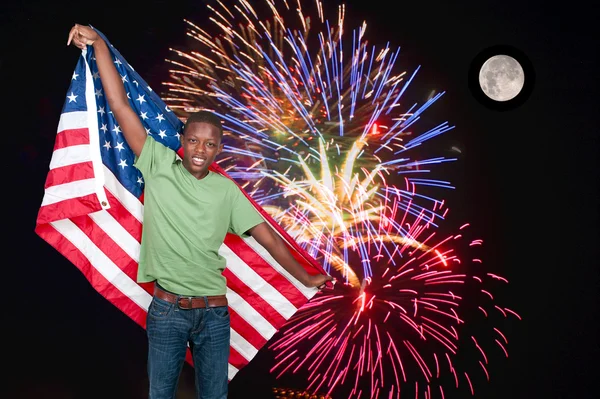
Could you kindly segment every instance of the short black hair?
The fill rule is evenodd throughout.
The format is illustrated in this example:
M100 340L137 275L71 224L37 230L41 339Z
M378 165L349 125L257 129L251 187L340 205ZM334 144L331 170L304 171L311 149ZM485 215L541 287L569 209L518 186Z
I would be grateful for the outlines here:
M221 139L223 136L223 130L221 120L217 115L212 112L205 110L200 110L189 115L185 123L183 132L185 133L188 127L191 123L202 122L207 123L216 127L219 129L219 135Z

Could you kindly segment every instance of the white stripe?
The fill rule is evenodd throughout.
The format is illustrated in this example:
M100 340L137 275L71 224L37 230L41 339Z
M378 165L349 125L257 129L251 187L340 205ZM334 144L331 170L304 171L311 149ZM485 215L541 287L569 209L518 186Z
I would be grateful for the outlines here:
M105 188L120 201L120 202L138 221L143 222L143 203L121 184L111 170L104 166Z
M82 52L82 56L85 61L86 88L85 93L87 109L87 125L89 130L90 150L90 155L94 172L96 187L95 193L101 206L106 210L110 207L104 188L103 164L100 152L97 110L94 86L94 80L88 63L86 58L87 46Z
M139 263L140 244L113 216L106 211L104 210L88 214L94 222L115 242L135 261Z
M87 144L81 144L58 149L53 152L49 167L50 170L65 166L91 161L90 150L90 146Z
M227 268L249 287L268 303L279 313L286 319L290 318L298 309L284 296L250 267L230 249L227 245L223 244L219 250L219 254L227 259Z
M228 364L228 379L231 380L233 379L236 374L237 374L239 370L235 367L230 364Z
M268 321L249 304L238 294L227 286L227 293L228 305L256 330L260 334L267 340L273 336L276 330Z
M232 328L230 332L230 341L232 347L245 358L249 362L257 354L258 350Z
M246 237L242 239L258 254L277 271L288 279L307 299L311 299L319 290L315 287L307 287L295 278L286 270L280 265L277 262L269 253L266 249L265 249L252 237Z
M61 114L57 130L57 134L62 132L66 130L88 128L88 122L87 111L75 111Z
M56 203L62 201L80 197L87 195L94 194L95 192L95 184L94 179L86 179L68 183L52 186L45 189L44 195L41 206L44 206Z
M147 312L149 306L153 297L149 294L126 274L115 264L95 245L93 241L68 219L65 219L50 223L54 228L80 250L83 255L88 259L95 269L126 296Z

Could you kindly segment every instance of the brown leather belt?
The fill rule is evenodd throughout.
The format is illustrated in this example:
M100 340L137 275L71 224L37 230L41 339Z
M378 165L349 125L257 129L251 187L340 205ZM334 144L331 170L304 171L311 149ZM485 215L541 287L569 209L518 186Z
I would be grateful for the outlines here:
M164 300L170 303L177 304L179 308L185 309L206 308L206 303L205 298L207 299L208 307L219 307L228 305L226 295L209 296L205 297L199 296L183 296L174 294L166 291L155 285L154 294L157 298Z

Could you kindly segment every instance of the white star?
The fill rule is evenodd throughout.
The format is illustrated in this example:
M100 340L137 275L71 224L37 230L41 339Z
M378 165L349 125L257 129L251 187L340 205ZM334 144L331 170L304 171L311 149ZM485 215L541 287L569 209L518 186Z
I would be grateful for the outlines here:
M138 83L136 80L133 80L133 82L136 86L137 88L139 84Z
M105 113L104 107L99 107L98 112L99 113L100 113L102 117Z
M131 99L130 94L130 92L127 92L127 98L130 99Z
M123 169L127 166L128 166L125 160L121 159L120 164L119 162L119 167L120 165Z
M162 139L163 138L167 136L166 134L166 130L159 130L159 135Z
M93 75L94 80L98 78L99 78L99 72L97 71L98 72L94 72Z
M109 141L105 141L105 144L102 146L108 150L111 148L110 142Z
M105 133L106 133L108 129L107 130L107 125L103 123L100 129L101 130Z
M155 119L159 119L158 120L160 123L163 119L164 120L163 114L158 114L157 118Z
M117 134L119 134L121 131L119 126L118 125L114 125L116 126L111 130L113 131Z
M121 78L123 83L128 82L126 75L121 75Z
M97 89L96 91L95 89L95 95L99 98L101 96L103 96L101 89Z
M143 120L146 120L148 118L147 113L148 112L141 112L140 115Z
M151 135L150 129L149 128L145 128L147 134L150 135Z
M117 142L117 146L116 144L115 149L118 149L119 151L124 150L123 143L121 142L122 143Z
M175 136L177 139L178 141L180 138L180 134L178 133L176 133Z
M72 76L72 80L76 80L76 79L79 75L74 72Z
M117 64L121 65L122 64L120 60L116 59L115 59L114 63Z
M152 90L150 86L147 86L147 88L151 93L152 91Z
M143 102L146 102L145 98L144 100L144 95L142 95L140 94L137 99L138 100L135 100L140 102L140 106Z
M166 106L165 108L166 112L173 112Z
M66 96L69 98L69 103L72 102L76 102L76 99L77 95L74 95L74 94L72 91L70 96Z
M137 179L137 183L141 185L142 183L143 185L143 180L141 176Z

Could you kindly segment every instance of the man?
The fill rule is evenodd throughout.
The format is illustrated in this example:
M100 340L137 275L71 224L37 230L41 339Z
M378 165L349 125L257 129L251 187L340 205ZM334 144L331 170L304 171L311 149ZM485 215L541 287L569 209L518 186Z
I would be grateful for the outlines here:
M155 292L147 315L149 395L151 399L174 398L188 343L192 351L196 377L195 381L198 399L223 399L227 397L228 381L228 362L230 342L230 324L226 295L226 281L222 274L226 261L218 252L228 232L240 235L249 234L270 253L272 257L306 287L321 287L333 278L322 274L310 275L294 258L281 238L270 227L234 183L225 177L210 171L209 167L223 148L221 141L223 132L220 119L210 112L202 111L191 115L186 122L184 131L180 138L183 150L182 160L171 150L148 135L134 110L130 107L122 81L113 63L106 43L92 28L75 24L70 31L67 45L72 44L81 49L88 45L93 46L100 77L109 106L129 146L136 156L135 166L141 171L145 181L144 202L144 223L137 280L141 282L155 282Z

